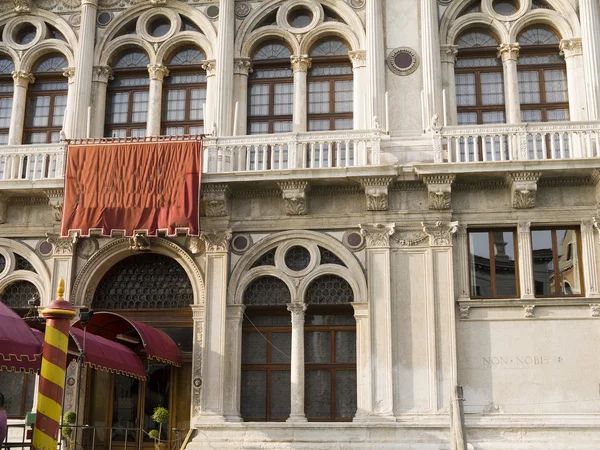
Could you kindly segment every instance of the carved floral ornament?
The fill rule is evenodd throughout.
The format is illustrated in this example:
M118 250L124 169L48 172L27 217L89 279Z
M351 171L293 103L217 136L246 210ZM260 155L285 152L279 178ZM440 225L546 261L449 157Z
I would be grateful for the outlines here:
M389 243L390 237L395 233L395 223L389 224L384 224L377 223L371 224L360 225L360 233L365 237L368 248L384 248L389 247Z
M430 238L430 246L452 246L452 236L457 230L458 226L458 222L447 222L439 221L433 224L422 223L423 230Z
M207 253L227 252L229 248L229 243L232 237L232 233L230 229L225 231L213 231L206 233L202 233L201 238L205 244Z
M279 182L278 184L281 190L285 208L287 215L307 215L307 195L309 188L308 182L304 181L286 181L284 182Z
M511 189L511 197L513 209L529 209L534 208L537 194L537 183L541 175L541 172L518 172L507 174L506 181Z
M369 211L388 211L388 195L389 187L392 182L392 177L374 177L372 178L365 178L361 179L361 184L365 192L366 200L366 209Z

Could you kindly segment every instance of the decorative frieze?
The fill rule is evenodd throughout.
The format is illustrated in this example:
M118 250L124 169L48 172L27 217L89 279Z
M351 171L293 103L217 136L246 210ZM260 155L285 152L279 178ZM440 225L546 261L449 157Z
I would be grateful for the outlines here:
M434 210L446 210L451 208L451 187L456 177L452 174L446 175L429 175L423 176L423 181L426 185L428 190L428 199L429 209Z
M306 215L308 207L307 196L309 188L308 182L304 181L286 181L277 183L282 193L286 214L294 216L299 215Z
M229 244L232 237L232 233L231 230L226 230L224 231L213 231L206 233L201 234L201 239L204 241L207 253L227 252L229 248Z
M509 44L503 43L497 49L497 56L502 59L503 62L509 60L517 61L519 55L519 51L520 47L518 43L513 43Z
M529 209L534 207L537 193L537 183L541 175L541 172L514 172L506 175L506 181L511 189L511 202L514 209Z
M365 192L366 200L366 209L369 211L388 211L388 189L392 181L392 177L374 177L372 178L365 178L361 179L361 184Z
M413 231L396 231L390 238L400 246L406 247L419 245L427 240L429 236L421 231L411 230Z
M395 223L387 224L376 223L372 224L359 225L361 234L365 237L368 248L386 248L390 246L389 240L395 231Z
M62 218L63 207L64 189L48 189L44 192L48 198L48 204L52 206L54 220L57 222L61 222Z
M292 68L294 72L307 72L311 68L312 64L312 60L306 55L291 55L290 58Z
M438 221L433 224L429 224L422 222L423 231L430 237L430 246L448 246L452 245L452 236L457 230L458 222L448 222Z
M203 186L202 195L202 201L204 205L206 217L222 217L227 215L227 209L228 193L229 189L228 184L208 184Z

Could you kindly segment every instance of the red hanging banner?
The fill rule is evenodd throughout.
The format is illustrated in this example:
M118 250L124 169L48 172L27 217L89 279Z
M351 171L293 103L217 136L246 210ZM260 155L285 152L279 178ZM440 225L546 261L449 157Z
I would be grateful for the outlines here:
M93 142L69 145L67 156L67 170L65 178L65 194L61 232L63 238L76 231L80 236L89 236L90 232L107 236L123 233L127 237L139 232L154 236L159 230L171 236L182 233L194 236L199 235L199 220L198 216L202 144L200 140L148 140L128 142Z

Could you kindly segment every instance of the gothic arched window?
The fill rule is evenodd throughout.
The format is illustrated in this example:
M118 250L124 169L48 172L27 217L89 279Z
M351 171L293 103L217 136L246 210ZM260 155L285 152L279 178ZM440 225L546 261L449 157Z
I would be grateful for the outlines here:
M206 102L207 92L207 84L206 73L202 67L202 62L206 57L199 48L187 47L178 50L171 56L166 64L170 72L169 76L164 79L162 110L162 134L167 135L179 136L189 134L204 134L204 113L203 109Z
M141 137L145 136L149 104L149 76L147 66L149 62L148 56L140 50L131 50L120 55L112 64L113 72L113 79L109 82L107 92L107 99L105 135L109 137Z
M28 281L21 280L13 283L6 287L0 295L0 301L12 309L25 309L31 307L30 300L34 300L39 302L40 298L39 292L35 285Z
M27 95L27 105L25 117L24 136L24 143L28 144L45 143L54 143L60 141L60 132L63 127L67 103L68 81L63 74L68 65L66 59L61 55L49 55L40 60L34 67L33 71L35 82L30 84Z
M13 61L11 59L2 56L0 59L0 145L6 145L8 142L8 138L12 108L14 86L14 82L11 74L15 69Z

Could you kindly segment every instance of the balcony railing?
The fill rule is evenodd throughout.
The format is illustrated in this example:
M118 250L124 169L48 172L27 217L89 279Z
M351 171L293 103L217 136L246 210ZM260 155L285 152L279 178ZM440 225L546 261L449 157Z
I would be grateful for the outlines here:
M274 134L215 138L208 135L204 141L204 152L203 171L211 173L251 171L264 171L303 168L322 168L367 166L380 164L380 132L346 130L322 132Z
M548 123L506 124L442 127L434 132L434 162L450 162L527 161L595 158L600 156L600 122L549 122Z
M64 175L65 144L36 144L34 145L6 146L0 146L0 181L19 180L35 181L36 180L49 180L62 179Z

